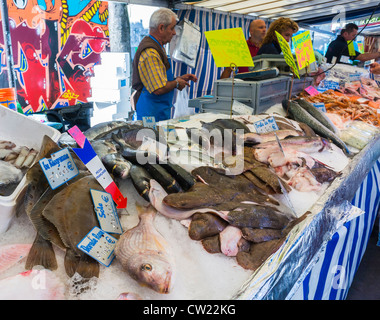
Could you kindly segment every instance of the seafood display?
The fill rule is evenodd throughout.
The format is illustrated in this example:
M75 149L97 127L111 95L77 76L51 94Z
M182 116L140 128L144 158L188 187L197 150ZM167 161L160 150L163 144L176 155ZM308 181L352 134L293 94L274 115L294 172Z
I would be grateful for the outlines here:
M95 207L91 191L103 191L102 186L72 150L79 145L65 133L56 143L46 135L43 140L39 152L22 147L18 148L10 141L0 141L0 193L3 185L17 185L25 174L26 192L18 200L18 216L25 216L34 232L31 243L21 241L0 246L0 298L11 299L17 295L17 290L6 292L8 286L21 287L25 299L66 299L67 282L74 292L74 299L95 290L91 283L102 279L104 269L129 285L113 294L116 300L138 300L171 296L189 277L212 277L212 268L204 266L211 274L185 274L180 266L195 261L191 251L181 247L183 243L199 251L197 256L219 258L243 280L263 265L286 241L291 230L311 213L309 209L345 168L354 156L379 134L376 106L380 96L368 80L364 86L353 91L349 86L339 91L329 90L314 96L303 94L293 100L284 100L281 107L286 115L266 114L227 117L215 114L214 117L158 125L156 129L144 127L141 122L114 121L101 123L87 130L84 134L105 168L128 199L128 208L115 210L122 226L122 232L111 234L114 243L112 264L105 265L79 248L78 244L89 236L94 227L102 228L98 213L106 215L105 207ZM67 147L78 169L78 175L56 188L52 189L39 163L40 159L47 158ZM49 286L42 296L30 289L32 275L36 276L45 271ZM255 122L275 119L279 130L255 131ZM320 111L314 106L315 102L325 102L327 113ZM12 269L22 264L27 271L10 274ZM334 113L341 118L341 125L330 115ZM298 207L297 198L302 198L303 205ZM187 283L192 289L196 293L196 285ZM89 249L96 245L90 242ZM62 273L66 282L62 283ZM60 271L60 278L55 276Z

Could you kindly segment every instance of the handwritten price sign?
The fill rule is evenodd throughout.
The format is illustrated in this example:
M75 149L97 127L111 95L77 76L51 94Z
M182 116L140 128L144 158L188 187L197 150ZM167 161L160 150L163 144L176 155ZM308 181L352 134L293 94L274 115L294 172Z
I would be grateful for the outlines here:
M253 67L254 65L242 28L232 28L228 29L209 31L205 32L205 35L217 67L230 67L231 63L235 64L239 67Z
M309 31L306 31L302 33L293 37L292 38L293 43L295 50L295 52L299 69L302 69L314 62L316 60L315 57L312 43L310 33Z
M277 38L281 48L282 52L284 56L285 62L289 65L293 72L296 77L300 78L299 73L288 42L284 39L282 35L276 31L275 31Z

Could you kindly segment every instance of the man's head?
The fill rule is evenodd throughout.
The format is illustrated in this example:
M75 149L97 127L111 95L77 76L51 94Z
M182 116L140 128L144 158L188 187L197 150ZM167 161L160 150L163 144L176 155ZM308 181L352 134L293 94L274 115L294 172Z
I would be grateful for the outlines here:
M349 41L354 40L357 35L358 31L358 27L357 25L353 23L348 23L350 24L346 24L344 28L341 31L341 36L347 41Z
M167 8L160 8L152 14L149 23L149 33L152 35L163 45L170 42L173 36L176 35L175 28L177 21L177 15L171 10Z
M266 25L265 21L258 19L257 20L253 20L250 24L250 26L249 31L252 42L254 42L261 43L265 36L266 32Z

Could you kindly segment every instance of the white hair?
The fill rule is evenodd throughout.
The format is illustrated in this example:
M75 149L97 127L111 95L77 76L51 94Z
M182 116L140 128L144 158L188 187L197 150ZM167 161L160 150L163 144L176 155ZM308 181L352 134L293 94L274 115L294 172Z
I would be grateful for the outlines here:
M173 17L177 20L178 18L176 14L171 10L167 8L161 8L157 10L152 14L152 15L149 22L149 28L155 30L157 29L160 24L163 24L165 28L166 27L170 25L172 23L172 19Z

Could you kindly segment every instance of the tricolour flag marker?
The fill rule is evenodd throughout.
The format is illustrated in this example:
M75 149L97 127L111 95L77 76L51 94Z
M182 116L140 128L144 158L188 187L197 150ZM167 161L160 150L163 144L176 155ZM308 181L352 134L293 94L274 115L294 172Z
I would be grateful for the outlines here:
M73 148L73 150L105 190L107 192L110 194L117 205L117 209L126 208L127 204L127 198L124 197L114 181L107 171L102 162L92 147L89 141L76 125L67 131L76 141L81 148Z

